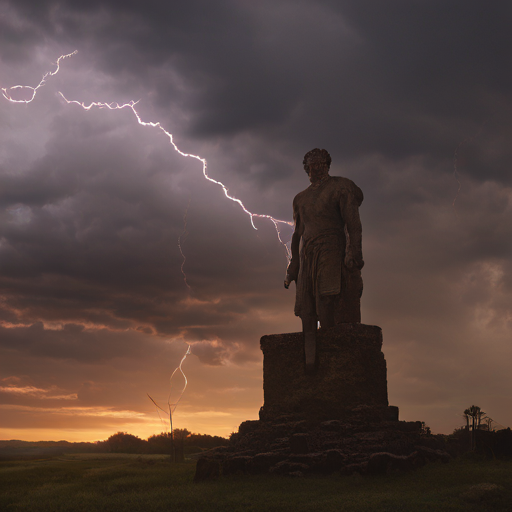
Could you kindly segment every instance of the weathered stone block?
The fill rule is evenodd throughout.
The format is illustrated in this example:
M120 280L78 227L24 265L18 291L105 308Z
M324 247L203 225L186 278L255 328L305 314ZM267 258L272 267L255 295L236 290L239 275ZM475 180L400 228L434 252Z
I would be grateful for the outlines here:
M290 438L290 449L292 453L297 454L305 454L309 453L308 434L306 433L295 433Z
M223 474L228 475L233 474L246 473L249 465L251 464L253 457L247 456L235 456L224 461L222 469Z
M317 337L317 367L314 375L305 375L304 341L302 333L291 333L263 336L260 342L264 357L264 405L260 412L260 418L265 421L289 414L295 417L309 420L346 419L357 406L368 406L376 411L389 411L387 389L386 364L382 350L382 332L379 327L355 323L339 325L329 330L319 330Z

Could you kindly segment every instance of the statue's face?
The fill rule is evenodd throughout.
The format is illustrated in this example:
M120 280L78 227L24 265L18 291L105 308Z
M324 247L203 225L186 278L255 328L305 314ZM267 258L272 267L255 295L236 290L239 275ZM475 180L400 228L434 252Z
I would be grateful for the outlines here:
M311 182L317 181L328 175L329 167L325 161L321 160L317 160L309 159L307 165L307 171Z

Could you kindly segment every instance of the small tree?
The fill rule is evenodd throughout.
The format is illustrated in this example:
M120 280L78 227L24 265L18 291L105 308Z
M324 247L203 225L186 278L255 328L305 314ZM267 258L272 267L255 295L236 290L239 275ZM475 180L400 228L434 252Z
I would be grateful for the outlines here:
M150 436L147 441L150 454L151 453L166 454L170 454L173 447L173 443L170 432L162 432L161 434L157 435Z
M493 419L488 416L485 416L483 419L484 422L485 420L486 426L488 431L492 431L492 424L494 421Z
M468 413L469 409L466 409L463 414L464 417L466 421L466 430L469 431L469 415Z
M105 442L108 451L112 453L144 453L146 444L146 441L125 432L118 432L115 434L110 436Z
M422 421L421 424L421 434L427 435L431 435L431 431L430 427L425 423L427 422Z
M464 411L464 417L466 418L468 431L469 429L469 420L471 417L471 436L470 441L472 451L475 449L475 430L480 428L482 418L486 413L482 411L480 407L473 405L465 410Z

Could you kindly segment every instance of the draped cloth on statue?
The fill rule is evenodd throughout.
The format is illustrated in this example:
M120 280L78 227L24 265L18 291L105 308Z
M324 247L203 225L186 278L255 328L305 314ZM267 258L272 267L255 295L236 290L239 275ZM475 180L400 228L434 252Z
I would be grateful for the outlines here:
M342 280L342 264L345 252L345 238L343 232L334 231L329 233L324 233L304 243L300 255L300 268L297 283L295 307L295 315L299 316L303 313L310 314L311 303L318 305L321 296L341 294Z

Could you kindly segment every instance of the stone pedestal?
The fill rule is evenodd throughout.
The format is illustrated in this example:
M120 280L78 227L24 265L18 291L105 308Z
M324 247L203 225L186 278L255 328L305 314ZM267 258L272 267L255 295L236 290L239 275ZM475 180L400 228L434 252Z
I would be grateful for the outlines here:
M314 375L305 375L304 341L302 333L294 333L263 336L260 344L264 355L264 405L260 411L260 420L242 422L237 433L231 436L229 445L203 453L197 464L195 482L215 478L221 475L266 473L291 475L340 473L347 476L355 473L371 475L382 473L411 470L430 461L449 461L449 455L443 451L444 439L426 435L422 431L421 422L398 421L398 408L388 406L386 364L382 350L382 333L380 327L346 322L326 331L319 330L317 340L317 367Z
M386 364L382 350L382 332L379 327L355 323L345 323L328 330L319 330L317 337L317 367L314 375L306 375L304 365L304 339L302 333L291 333L263 336L260 343L264 356L263 378L264 382L264 405L259 412L262 421L273 421L280 416L290 415L298 419L315 420L349 419L353 411L365 408L369 415L375 415L372 419L398 420L398 409L388 407Z

